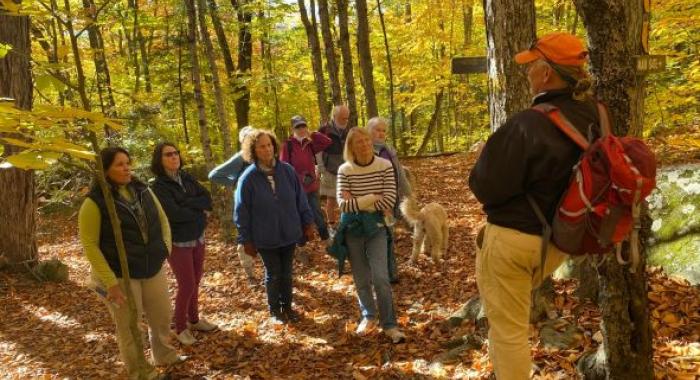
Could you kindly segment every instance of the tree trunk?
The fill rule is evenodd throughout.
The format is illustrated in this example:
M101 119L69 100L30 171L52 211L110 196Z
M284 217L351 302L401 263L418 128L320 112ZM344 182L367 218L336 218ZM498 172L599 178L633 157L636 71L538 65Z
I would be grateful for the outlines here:
M115 118L117 116L115 100L112 92L109 68L105 54L104 40L97 22L96 6L93 0L83 0L83 6L85 11L89 14L92 19L92 23L87 28L88 36L91 49L93 53L93 58L95 66L96 78L96 84L102 113L111 118ZM104 128L108 143L112 143L111 138L116 137L117 133L106 126Z
M378 116L378 110L374 86L373 73L373 67L369 39L369 28L367 6L366 0L356 0L356 9L358 21L357 34L357 44L359 63L362 75L362 82L365 92L365 96L368 118Z
M265 88L268 104L271 99L272 105L274 121L274 127L273 129L278 141L284 141L287 134L281 124L279 103L273 62L271 38L271 29L272 23L265 23L265 11L261 10L257 15L265 27L261 34L261 38L260 42L261 50L262 62L264 70L264 78Z
M201 85L200 71L197 47L196 22L196 13L194 0L185 0L187 14L188 38L191 62L192 79L194 91L194 96L198 111L198 119L200 135L200 140L204 155L206 165L208 170L212 170L214 162L209 135L207 118Z
M83 109L91 112L91 104L87 95L84 72L82 64L78 42L78 38L75 33L72 21L72 14L69 0L64 0L65 12L68 17L67 17L66 21L58 20L65 25L66 30L69 35L78 81L77 88L81 101Z
M591 63L591 71L595 79L597 96L608 105L614 134L623 135L640 131L643 108L643 77L636 77L635 56L644 54L641 42L643 14L642 1L633 2L620 0L576 0L575 4L587 30ZM602 328L604 341L602 348L606 365L605 370L607 379L653 379L652 336L648 312L647 281L645 266L645 237L640 235L642 261L634 274L625 266L620 266L612 255L598 268L600 287L599 303L603 319ZM643 232L648 229L648 218L644 218L645 224Z
M381 0L377 0L377 7L381 23L384 40L388 68L389 80L390 111L391 133L392 145L397 148L397 137L395 123L395 115L396 117L394 98L394 80L392 62L391 54L389 46L384 18L381 7Z
M338 0L337 3L338 10L340 46L343 62L343 73L345 85L345 92L350 115L349 123L354 126L358 126L358 114L353 67L349 28L348 24L349 20L348 9L348 0Z
M328 75L331 88L331 97L333 105L338 105L342 103L342 100L338 72L339 70L335 51L335 47L331 30L329 13L327 0L318 0L319 11L319 15L321 23L321 30L324 43L324 48L327 64Z
M0 198L0 219L3 225L0 229L0 269L7 265L11 269L22 269L23 266L32 267L38 260L35 223L37 202L34 183L34 172L11 167L0 170L0 188L3 189ZM30 60L31 55L30 26L31 22L29 16L5 15L0 13L0 43L12 45L12 49L4 58L0 58L0 97L12 98L16 107L26 110L32 109L32 82ZM4 144L3 157L19 152L16 147ZM7 134L0 133L0 137L11 137Z
M320 120L322 125L327 121L330 114L330 107L327 101L325 85L325 79L323 73L322 56L315 18L315 9L314 0L311 0L311 13L314 20L313 23L309 20L305 4L305 0L298 0L299 8L302 22L305 28L309 49L310 47L310 55L316 88L318 105L320 114Z
M534 0L484 0L484 9L487 38L487 63L489 90L489 109L491 130L494 131L503 124L510 115L528 107L530 102L529 88L525 72L514 60L513 56L519 51L527 48L536 37L536 26Z
M222 58L223 58L227 76L231 82L234 77L235 67L229 46L223 26L219 17L218 9L218 5L215 0L208 0L209 11L215 31L221 52Z
M473 9L474 7L473 0L464 0L463 7L463 50L466 50L472 44L473 32Z
M146 42L140 26L139 15L139 9L138 0L130 0L129 3L132 8L134 20L133 28L134 32L133 39L134 39L134 43L138 45L139 52L141 56L141 67L143 71L146 92L149 93L152 91L150 75L149 61L146 49Z
M248 8L250 0L230 0L235 10L236 9L238 24L238 66L235 95L235 108L237 121L237 125L239 130L249 124L250 98L250 91L246 83L250 76L250 72L252 68L252 55L253 51L252 40L251 25L253 14Z
M214 91L215 100L220 132L222 137L223 151L226 157L233 156L233 148L231 142L231 137L229 123L219 76L214 49L206 23L206 12L207 6L204 0L198 0L198 16L200 28L201 38L204 44L208 63L212 78L212 84Z
M187 120L186 103L184 97L183 91L182 70L183 65L182 62L182 45L185 40L183 27L181 25L180 32L178 37L177 46L177 55L178 77L178 90L180 107L183 130L186 144L190 144L189 134L187 127Z
M444 89L441 88L439 92L435 95L435 108L427 127L426 132L420 145L415 155L422 155L425 151L428 145L428 143L432 138L437 128L437 121L440 114L441 109L442 105L442 100L444 96Z

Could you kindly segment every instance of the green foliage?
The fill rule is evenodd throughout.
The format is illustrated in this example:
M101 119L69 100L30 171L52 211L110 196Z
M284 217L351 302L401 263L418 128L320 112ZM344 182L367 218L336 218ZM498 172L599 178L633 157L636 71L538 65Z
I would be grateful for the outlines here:
M3 158L0 164L4 167L15 167L27 170L31 169L43 170L63 159L93 162L95 157L93 150L70 139L66 136L81 136L83 127L100 133L105 125L118 131L122 127L117 121L107 118L101 113L83 111L76 108L41 105L30 111L18 109L10 101L0 102L0 132L9 133L4 137L0 138L0 142L20 148L20 152Z
M6 44L0 43L0 58L2 58L6 56L12 48L12 46L8 44Z

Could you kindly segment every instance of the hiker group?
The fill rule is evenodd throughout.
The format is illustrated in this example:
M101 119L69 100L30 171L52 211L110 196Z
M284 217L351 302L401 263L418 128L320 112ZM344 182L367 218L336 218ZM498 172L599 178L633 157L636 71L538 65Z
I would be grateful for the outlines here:
M638 140L612 137L606 110L590 93L591 82L584 67L588 53L579 39L567 33L551 33L535 41L514 59L526 67L534 106L513 115L488 139L469 177L469 186L482 205L488 220L477 242L476 274L479 291L489 323L489 354L497 379L529 379L531 365L528 335L530 292L570 254L608 252L628 236L632 243L635 238L639 204L653 186L654 159ZM391 285L398 277L392 247L394 219L400 216L398 201L412 192L395 151L385 144L387 121L382 118L370 119L366 127L349 126L350 112L345 105L334 106L329 122L313 133L302 115L291 118L292 135L280 144L272 132L247 126L238 132L242 150L209 173L210 182L235 187L233 219L237 230L237 254L251 284L257 283L252 262L259 255L265 268L265 290L272 323L295 323L302 317L293 303L293 263L296 251L308 253L308 243L318 237L326 249L342 263L349 259L360 311L357 335L380 328L394 344L407 339L398 326ZM117 246L105 198L98 185L92 188L79 212L80 239L91 266L93 287L102 295L114 321L120 353L131 378L141 371L128 321L124 295L127 285L132 290L138 311L148 323L153 365L169 365L184 360L169 342L172 329L181 345L191 345L197 341L191 331L213 331L217 326L199 315L198 294L204 266L207 216L214 206L209 192L185 169L177 145L165 142L155 146L150 169L155 177L149 185L132 177L129 152L116 146L102 150L100 156L120 223L130 276L129 284L122 277ZM167 280L163 264L167 260L178 283L173 314L170 305ZM156 378L154 366L147 369Z

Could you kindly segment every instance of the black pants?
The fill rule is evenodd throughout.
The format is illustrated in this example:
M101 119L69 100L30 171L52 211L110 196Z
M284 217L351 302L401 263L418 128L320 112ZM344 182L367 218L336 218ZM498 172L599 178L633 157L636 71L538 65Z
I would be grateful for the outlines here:
M292 301L292 280L293 258L296 243L292 245L270 249L258 249L265 267L265 283L269 307L270 311L279 311L281 307L291 307Z

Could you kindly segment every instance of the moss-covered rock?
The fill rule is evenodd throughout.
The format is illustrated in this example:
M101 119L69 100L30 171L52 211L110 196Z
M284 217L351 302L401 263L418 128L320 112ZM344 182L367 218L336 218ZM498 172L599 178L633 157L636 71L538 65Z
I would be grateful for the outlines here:
M666 272L684 277L694 284L700 283L700 165L694 164L669 167L660 170L657 177L657 188L649 198L650 215L653 221L651 229L652 236L649 242L650 251L649 264L662 266Z

